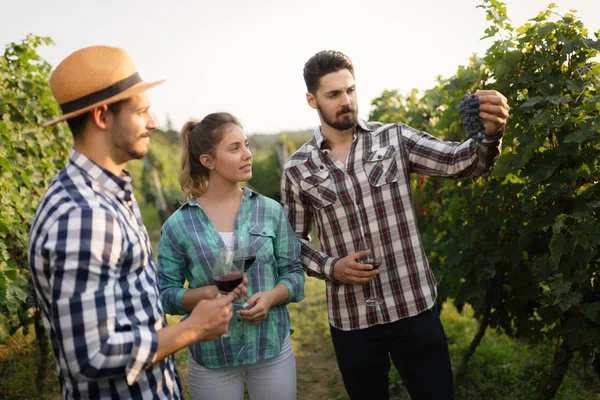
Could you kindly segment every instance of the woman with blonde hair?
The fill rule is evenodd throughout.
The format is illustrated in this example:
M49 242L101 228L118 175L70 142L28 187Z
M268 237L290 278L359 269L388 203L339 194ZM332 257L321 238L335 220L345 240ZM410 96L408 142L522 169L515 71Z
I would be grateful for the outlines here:
M256 256L255 261L246 273L248 297L242 309L236 308L229 336L223 336L213 341L195 344L189 347L188 374L192 397L197 400L244 399L244 374L250 399L296 399L296 371L294 354L290 339L291 328L286 303L301 301L304 297L304 273L299 259L300 245L279 203L238 184L252 178L252 154L240 122L230 113L215 113L207 116L201 121L189 121L183 127L180 138L182 151L180 184L188 200L162 225L159 249L159 283L163 305L167 313L178 315L187 314L199 301L216 297L219 293L213 282L213 267L223 248L231 250L238 237L245 243L248 256ZM238 293L245 292L244 284L239 286ZM183 287L186 280L190 286Z

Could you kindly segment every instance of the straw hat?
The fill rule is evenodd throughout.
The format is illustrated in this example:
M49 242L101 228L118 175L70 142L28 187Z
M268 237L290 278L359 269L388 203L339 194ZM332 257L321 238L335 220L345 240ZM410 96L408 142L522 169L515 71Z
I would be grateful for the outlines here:
M62 121L81 115L101 105L114 103L145 91L164 82L164 80L155 82L143 82L129 56L123 49L105 46L92 46L75 51L60 63L51 75L50 82L51 90L56 100L60 105L63 113L62 117L42 124L47 127Z

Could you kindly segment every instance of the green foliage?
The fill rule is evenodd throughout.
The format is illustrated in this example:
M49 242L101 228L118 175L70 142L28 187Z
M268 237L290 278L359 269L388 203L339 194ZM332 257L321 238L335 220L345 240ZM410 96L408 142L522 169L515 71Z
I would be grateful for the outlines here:
M250 138L251 147L253 154L253 177L248 183L251 188L265 196L273 199L279 202L281 198L280 189L280 182L282 170L282 165L296 149L309 140L311 136L304 131L290 133L283 133L279 135L252 135Z
M264 153L253 157L253 177L248 183L252 189L267 197L271 198L279 202L281 198L280 190L281 167L276 147L268 153Z
M493 87L506 95L513 107L502 156L491 175L466 187L459 195L464 203L457 213L458 224L452 233L463 239L462 261L447 264L449 268L462 269L465 280L458 289L462 299L471 302L470 298L484 299L483 289L487 292L494 310L492 324L532 339L562 338L573 351L600 340L597 327L600 289L596 277L598 271L600 232L598 217L599 141L600 119L595 108L598 102L597 85L592 85L600 71L600 66L594 61L600 42L586 38L588 32L571 12L556 21L550 21L552 6L515 31L504 28L505 39L497 40L487 52L485 62L494 81ZM473 282L480 282L479 294L473 293Z
M285 131L278 134L265 134L255 133L248 136L252 151L254 155L266 153L272 151L275 146L283 140L289 141L297 145L305 142L310 139L313 133L313 130L303 130L299 131Z
M147 156L148 160L144 159L140 160L135 160L128 162L127 168L132 175L132 180L136 197L141 205L146 203L153 204L153 196L157 195L153 183L152 171L149 167L157 169L162 189L164 193L169 211L171 213L176 210L185 199L179 183L179 173L181 153L179 142L178 133L174 131L162 131L158 130L153 132Z
M588 354L596 349L600 335L600 289L598 280L600 235L599 206L600 106L598 89L600 66L594 59L600 47L599 31L592 40L582 23L572 12L557 17L553 5L516 30L508 24L503 2L487 1L482 4L492 25L485 34L496 39L482 59L474 57L450 79L438 81L438 85L418 98L414 92L405 97L393 92L386 92L374 102L372 115L384 121L402 121L449 140L466 140L465 133L455 134L461 128L456 106L464 93L482 89L496 89L507 97L512 108L503 143L504 151L489 175L470 181L443 181L418 177L412 179L425 244L432 265L440 282L440 301L452 296L459 307L470 302L479 318L488 307L492 310L490 323L492 327L501 327L508 333L535 341L564 341L570 349Z
M59 127L42 128L42 123L60 114L57 105L53 100L47 81L51 66L37 55L36 48L53 43L50 39L30 35L20 43L9 44L0 60L0 342L29 318L24 304L28 294L29 271L27 261L27 246L29 229L37 206L52 177L58 172L68 158L68 151L72 140L71 135Z

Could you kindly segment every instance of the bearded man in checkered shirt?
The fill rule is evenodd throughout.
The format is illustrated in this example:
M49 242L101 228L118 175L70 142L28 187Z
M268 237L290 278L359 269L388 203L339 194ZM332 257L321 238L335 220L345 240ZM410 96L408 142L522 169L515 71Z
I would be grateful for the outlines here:
M501 142L509 110L506 98L494 90L482 90L475 93L480 103L480 117L487 131L480 145L470 139L462 143L445 142L401 123L385 124L360 120L357 116L357 100L353 64L348 57L338 51L322 51L309 59L304 68L308 104L317 111L321 124L310 140L294 153L284 166L281 185L282 203L302 245L302 261L309 275L325 280L331 337L346 390L352 400L387 400L390 357L413 399L453 399L453 380L446 337L435 307L436 281L427 261L418 229L410 187L410 173L452 178L476 177L488 170L501 152ZM320 251L311 246L309 234L316 222ZM380 255L380 266L375 269L373 261L361 262L372 252Z

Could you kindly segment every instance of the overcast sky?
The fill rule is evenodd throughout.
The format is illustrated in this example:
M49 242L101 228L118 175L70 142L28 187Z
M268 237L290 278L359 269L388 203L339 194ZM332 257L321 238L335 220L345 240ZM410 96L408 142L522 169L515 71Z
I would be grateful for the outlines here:
M293 1L281 0L222 0L218 1L190 0L163 1L0 0L0 43L3 47L10 42L20 41L30 33L53 38L56 46L40 50L40 54L54 66L74 50L85 46L103 44L126 48L145 80L167 79L167 83L150 91L153 112L163 127L169 114L177 130L188 118L199 118L214 111L230 111L241 120L247 133L260 132L266 133L312 128L319 123L316 113L306 103L302 69L307 59L320 50L333 49L346 53L354 62L359 100L359 116L367 118L370 102L385 89L397 89L404 93L413 88L424 90L432 87L436 76L450 77L475 52L482 54L491 44L479 40L488 25L478 0L348 0L344 1L312 0ZM560 14L575 8L591 35L600 29L600 0L556 0ZM507 12L515 28L547 7L549 0L506 0Z

